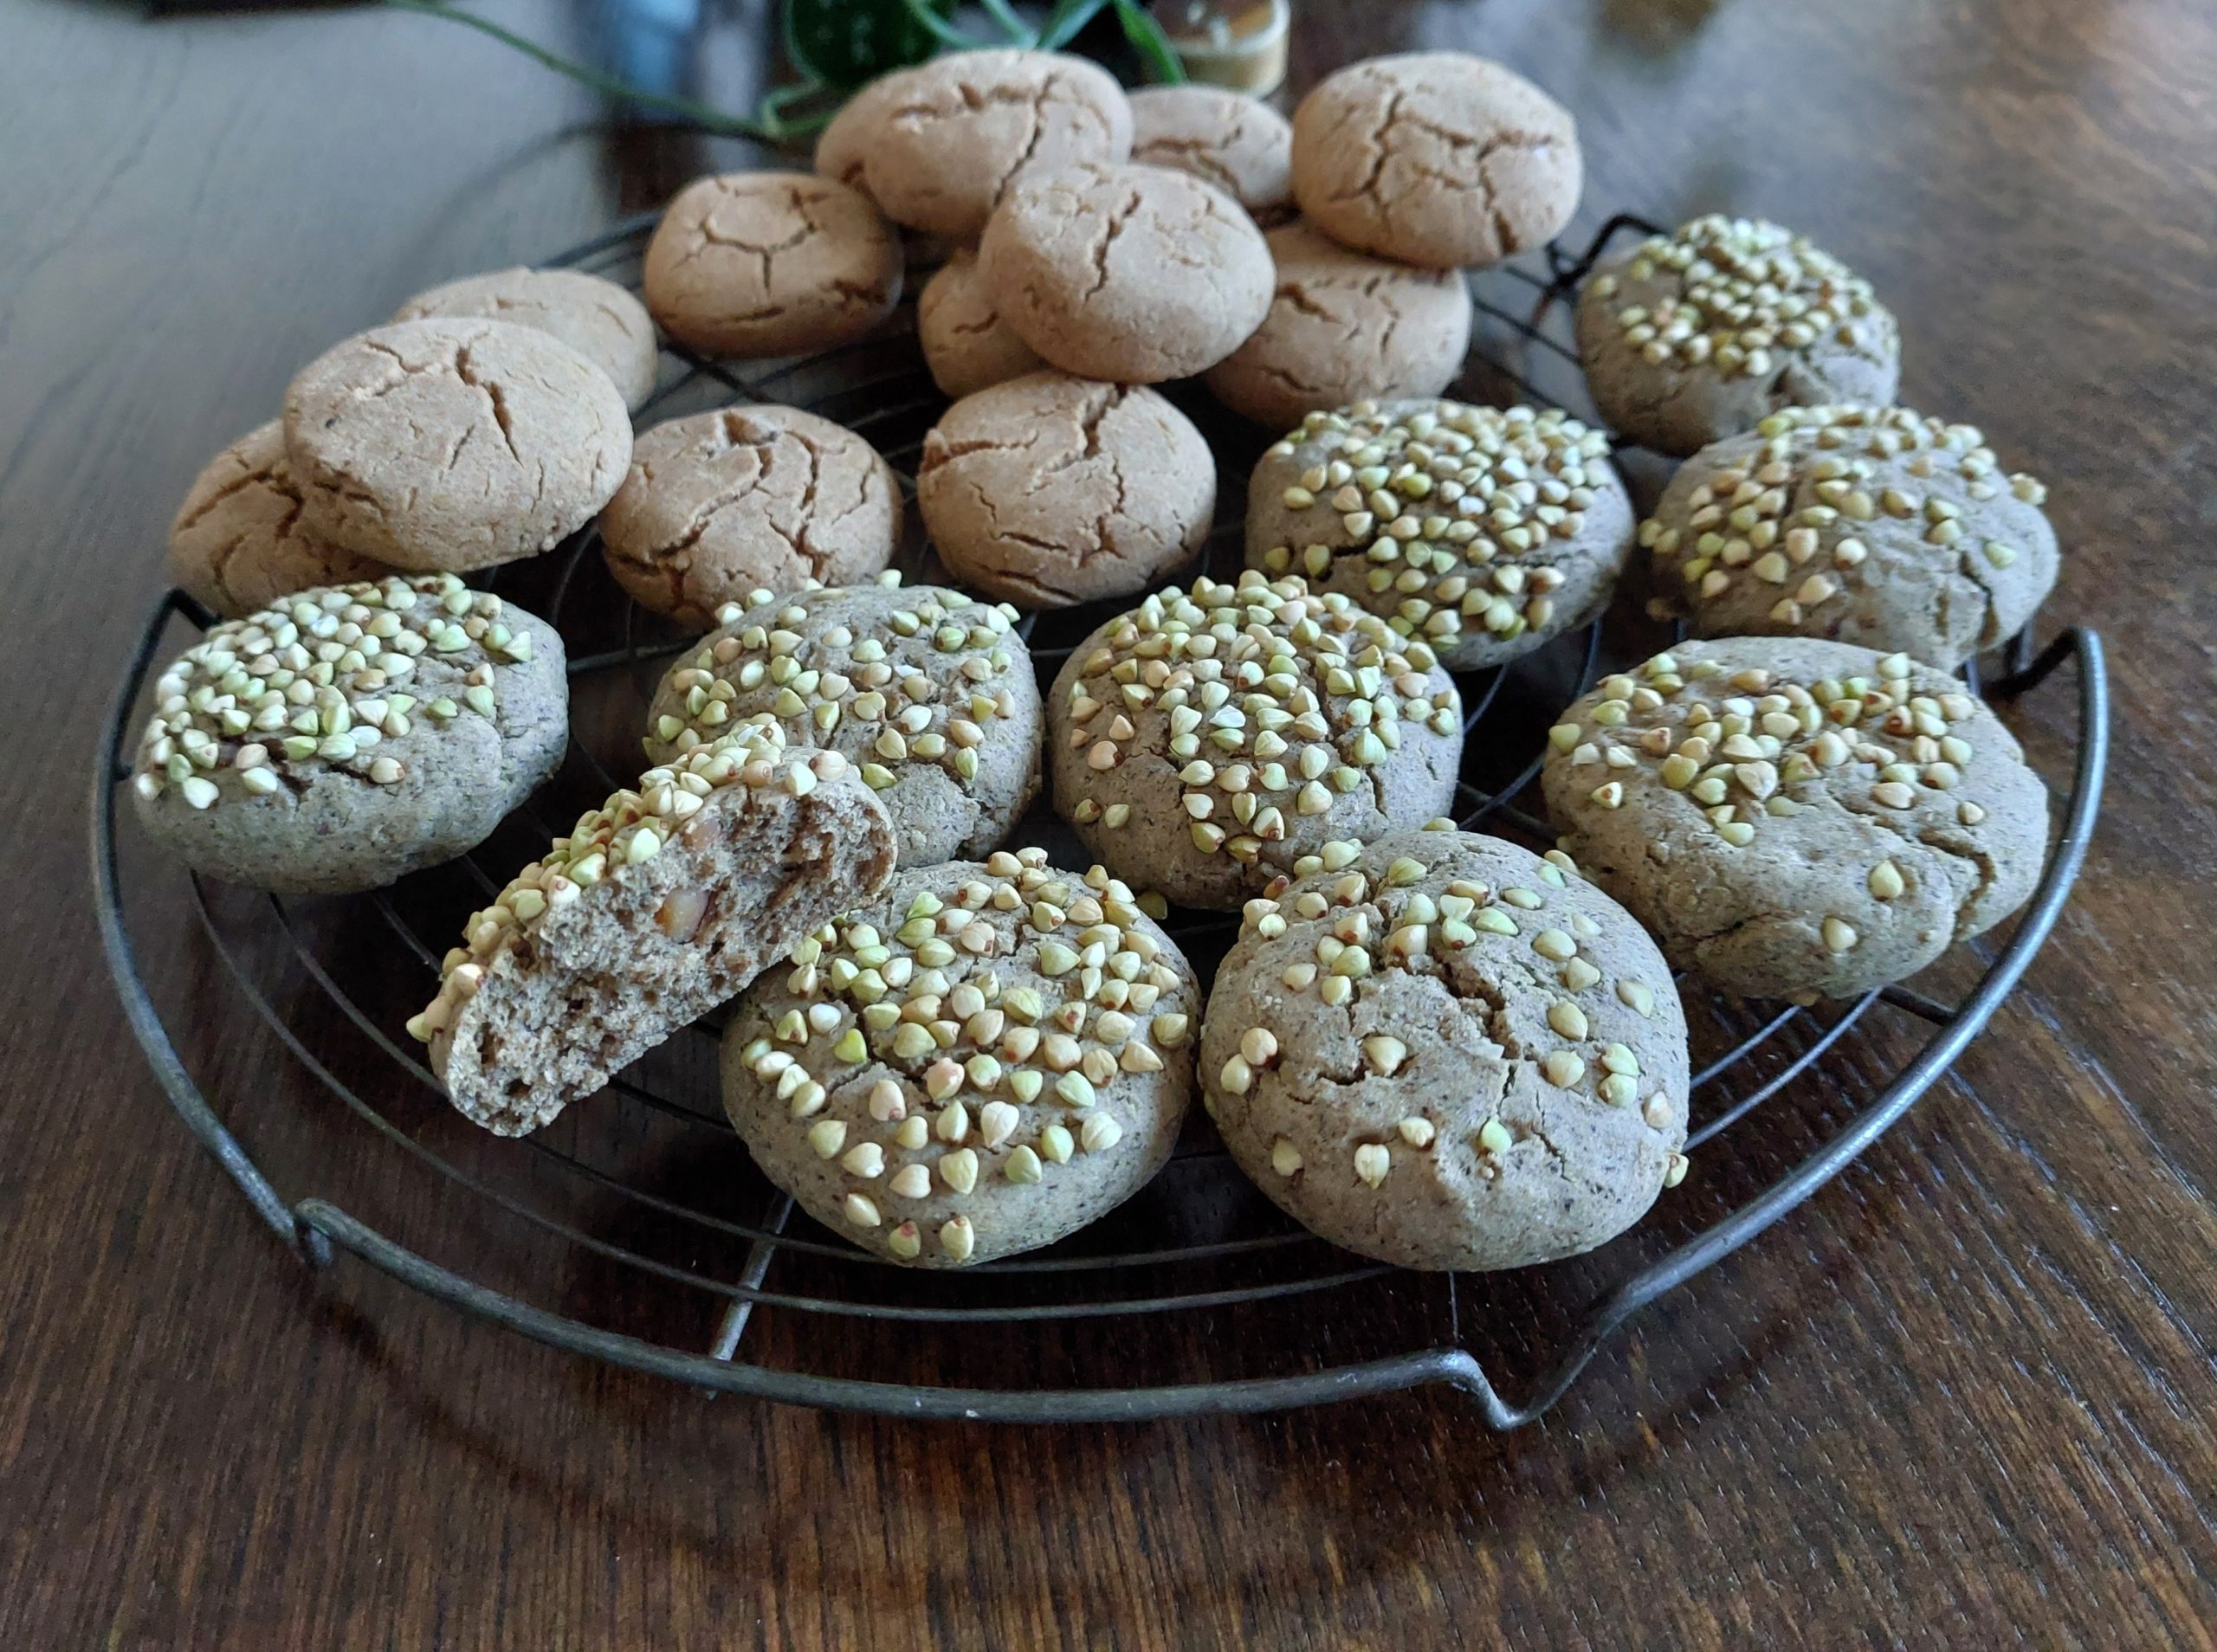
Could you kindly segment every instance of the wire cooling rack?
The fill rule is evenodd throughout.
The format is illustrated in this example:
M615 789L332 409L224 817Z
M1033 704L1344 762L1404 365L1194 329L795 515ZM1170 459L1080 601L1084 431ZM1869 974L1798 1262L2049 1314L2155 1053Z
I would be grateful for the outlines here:
M179 1054L179 1038L218 1067L191 1013L161 1010L141 971L118 848L117 816L152 669L211 620L178 591L157 604L113 700L94 779L91 848L100 927L128 1022L179 1115L283 1242L319 1268L343 1249L429 1295L553 1345L709 1390L883 1414L1045 1423L1263 1410L1445 1383L1473 1396L1491 1428L1515 1429L1549 1409L1626 1321L1792 1211L1844 1169L1931 1087L1993 1015L2052 928L2083 860L2097 810L2107 742L2106 692L2098 638L2073 628L2038 652L2019 636L1982 690L1996 700L2034 691L2076 663L2077 744L2042 879L2005 943L1964 947L1934 969L1957 990L1892 986L1838 1006L1746 1005L1682 981L1696 1040L1690 1178L1631 1232L1587 1258L1487 1277L1412 1274L1341 1253L1292 1224L1243 1178L1198 1111L1165 1172L1123 1209L1047 1250L956 1273L902 1270L817 1228L752 1167L717 1104L714 1016L680 1035L539 1135L512 1142L480 1133L449 1109L401 1024L429 996L459 924L564 823L639 770L637 736L656 677L683 642L633 609L605 574L590 530L552 557L500 571L499 589L558 626L570 647L573 746L563 774L476 853L378 894L333 902L252 895L189 879L205 952L321 1087L307 1095L210 1094ZM1671 640L1624 601L1615 614L1507 667L1467 674L1462 823L1545 848L1552 832L1527 808L1552 720L1609 659L1640 657ZM924 434L944 406L905 334L747 372L675 352L641 423L741 400L800 404L861 431L889 457L909 494ZM1583 246L1472 277L1477 328L1458 394L1473 401L1553 403L1592 417L1568 331L1576 285L1616 238L1652 227L1619 215ZM1239 567L1245 474L1266 438L1198 399L1187 404L1218 452L1223 490L1200 570L1226 578ZM634 285L651 217L631 222L555 261ZM1026 621L1043 684L1115 603ZM1206 978L1234 933L1236 918L1173 912L1169 927ZM307 1162L284 1174L318 1191L291 1197L244 1145L247 1134L295 1139ZM1073 865L1076 842L1042 811L1018 836ZM411 1246L353 1211L384 1208L428 1238ZM934 575L911 513L904 570ZM1658 461L1619 445L1636 488Z

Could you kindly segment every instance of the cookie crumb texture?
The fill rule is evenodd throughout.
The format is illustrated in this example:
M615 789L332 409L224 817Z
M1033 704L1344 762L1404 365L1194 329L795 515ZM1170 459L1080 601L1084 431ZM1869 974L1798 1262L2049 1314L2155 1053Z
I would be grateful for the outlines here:
M1501 840L1452 831L1420 831L1383 839L1247 906L1238 939L1220 968L1206 1012L1199 1058L1205 1104L1242 1170L1303 1226L1357 1253L1419 1269L1489 1270L1542 1262L1587 1251L1630 1227L1683 1171L1690 1063L1684 1013L1663 957L1636 922L1558 855L1545 859Z
M1688 642L1582 696L1554 729L1543 779L1549 810L1578 864L1645 923L1672 959L1727 991L1751 997L1852 996L1915 973L1957 941L1983 932L2023 904L2038 880L2046 841L2047 794L2007 729L1953 676L1903 656L1808 638Z
M1137 610L1109 622L1076 648L1048 695L1050 773L1056 809L1107 867L1129 882L1187 907L1228 911L1284 873L1301 875L1314 856L1448 814L1453 803L1464 730L1456 686L1424 642L1403 638L1339 592L1313 592L1297 578L1270 582L1251 570L1236 584L1210 581L1149 595Z
M154 688L155 712L141 739L132 783L138 815L150 836L198 871L236 885L286 894L343 894L372 889L470 850L559 767L567 743L567 685L561 640L550 626L494 595L471 590L449 574L388 578L301 592L250 616L217 626L164 670Z
M1044 170L1079 162L1121 162L1131 152L1132 109L1117 81L1096 64L1072 55L1026 50L997 49L953 53L876 80L852 97L822 133L813 161L817 173L861 190L895 223L960 242L974 241L995 207L1019 180Z
M950 398L959 398L1045 366L1042 359L1001 318L979 269L974 250L956 248L945 265L927 281L917 298L918 339L934 384Z
M1788 409L1766 417L1755 432L1714 444L1682 466L1639 535L1655 557L1660 588L1673 592L1701 635L1817 636L1949 665L2006 641L2029 623L2055 583L2060 563L2056 536L2043 511L2046 487L2029 474L2004 473L1977 429L1922 416L1906 409L1829 406Z
M1096 867L1083 877L1051 868L1041 849L903 872L880 899L817 929L793 948L789 972L766 974L738 1006L723 1038L726 1111L766 1174L831 1229L892 1261L928 1268L979 1262L1053 1242L1131 1197L1167 1162L1193 1090L1191 1036L1201 997L1192 968L1125 887Z
M611 574L640 605L700 630L714 625L717 610L759 588L796 590L810 582L845 585L886 569L898 545L903 513L898 481L889 465L864 439L843 427L797 408L751 404L667 420L638 437L626 478L600 519L604 556Z
M1183 171L1225 191L1262 227L1282 222L1293 213L1290 177L1291 127L1284 117L1258 100L1222 87L1187 84L1147 87L1128 94L1134 124L1131 158L1135 163Z
M890 313L902 290L903 262L898 237L866 197L844 184L801 173L759 172L708 176L688 185L671 201L648 245L642 287L655 318L673 338L708 355L731 358L777 357L827 348L863 336Z
M576 270L517 268L458 279L431 288L406 301L391 318L396 322L432 317L481 317L534 327L569 345L608 375L630 408L636 410L653 395L659 370L659 348L652 320L643 305L628 289L611 281Z
M1293 118L1292 181L1300 210L1319 229L1356 249L1435 269L1488 265L1543 244L1569 223L1583 186L1582 158L1574 121L1568 112L1529 81L1492 61L1458 52L1431 52L1376 57L1335 73L1309 91Z
M1125 384L1149 384L1200 373L1231 353L1261 325L1271 304L1273 278L1270 249L1253 222L1224 193L1185 174L1150 166L1088 164L1044 173L1014 188L987 223L979 247L980 267L1002 319L1043 358L1070 373Z
M1423 638L1451 669L1478 669L1517 658L1589 619L1606 605L1632 551L1634 512L1609 459L1606 436L1556 410L1483 407L1442 400L1408 400L1315 413L1266 452L1251 479L1246 562L1270 575L1302 574L1316 588L1341 592L1381 617L1399 636Z
M999 846L1036 793L1044 720L1035 672L1012 610L947 588L869 585L779 597L759 591L743 613L708 637L667 673L649 711L648 758L663 764L710 742L730 727L766 715L776 719L790 741L839 752L853 762L890 813L903 868L980 856Z
M242 618L291 594L318 587L376 579L387 571L370 558L325 542L301 525L303 487L286 461L281 423L274 420L245 435L218 455L195 480L170 527L167 565L172 582L208 609L226 618Z
M883 808L839 754L785 745L780 730L764 722L643 775L637 788L617 791L468 921L463 945L447 953L437 997L409 1023L459 1111L496 1134L513 1137L539 1128L680 1028L740 992L762 968L837 911L882 889L895 864L893 835Z
M1691 221L1667 236L1655 236L1600 267L1580 293L1575 330L1587 384L1602 419L1637 443L1673 456L1686 457L1714 441L1749 431L1766 416L1789 406L1841 403L1883 406L1893 402L1899 378L1899 333L1895 319L1864 280L1807 238L1773 223L1712 215Z
M990 596L1028 608L1055 608L1137 592L1199 548L1214 515L1215 463L1206 442L1184 415L1154 390L1045 371L1007 381L957 402L927 436L917 470L917 503L932 539L950 572Z
M288 387L283 423L289 464L305 481L301 524L310 532L395 568L462 572L546 552L590 519L621 483L631 449L629 410L608 376L569 345L539 330L499 320L435 318L387 325L342 342L304 368Z

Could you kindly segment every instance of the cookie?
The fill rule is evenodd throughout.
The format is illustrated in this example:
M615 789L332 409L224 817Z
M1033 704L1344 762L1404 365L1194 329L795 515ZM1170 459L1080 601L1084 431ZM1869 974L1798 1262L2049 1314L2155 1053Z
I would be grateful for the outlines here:
M1286 872L1302 876L1349 839L1367 840L1448 814L1454 801L1463 732L1457 687L1424 642L1404 638L1338 592L1311 592L1298 578L1270 582L1251 571L1235 584L1208 580L1148 596L1137 610L1105 623L1074 650L1048 694L1050 778L1056 808L1096 857L1128 882L1187 907L1230 910Z
M979 245L979 265L996 307L1008 326L1047 362L1073 374L1124 384L1154 383L1200 373L1235 351L1263 321L1272 302L1273 274L1269 246L1251 219L1222 192L1184 173L1141 165L1088 164L1043 173L1014 187L987 223Z
M1469 343L1472 308L1468 289L1458 273L1419 269L1354 252L1299 222L1271 230L1266 237L1276 267L1274 297L1260 327L1229 357L1207 371L1204 381L1218 400L1251 420L1279 429L1297 423L1304 415L1365 400L1437 396L1459 373Z
M163 671L133 771L137 812L148 834L198 872L243 887L294 894L353 893L378 887L470 850L559 766L567 743L567 687L562 642L550 626L497 597L469 590L452 576L393 577L297 593L249 616L218 625Z
M902 289L903 258L898 236L863 195L835 181L799 173L753 172L708 177L688 184L670 202L648 244L642 287L652 316L673 339L706 355L721 358L763 358L801 354L843 344L866 334L891 312Z
M979 271L974 251L959 248L921 287L917 304L917 334L931 377L943 394L956 399L1044 366L1039 356L1004 322Z
M536 328L566 343L605 373L634 411L653 396L659 373L659 347L653 324L644 307L626 287L577 270L516 268L461 279L430 288L405 302L391 319L397 322L431 317L476 317L500 319Z
M1954 942L1981 932L2022 904L2037 882L2046 845L2047 794L2007 728L1955 679L1904 656L1809 638L1733 638L1684 643L1582 696L1554 729L1543 779L1549 810L1577 864L1645 924L1671 959L1729 991L1751 997L1850 997L1919 971Z
M302 487L286 461L281 423L274 420L247 434L219 454L197 477L170 527L166 569L175 585L223 618L242 618L283 597L310 588L377 578L387 571L381 565L314 537L301 526Z
M1899 380L1899 332L1895 319L1860 276L1799 235L1771 222L1703 216L1602 263L1580 293L1576 316L1577 340L1589 390L1603 419L1632 441L1661 453L1682 458L1721 438L1748 432L1770 413L1797 405L1846 403L1881 406L1893 403Z
M398 569L461 572L545 552L592 519L624 477L632 434L624 401L605 373L566 344L535 328L483 319L434 318L386 325L340 343L301 370L286 392L284 432L288 467L304 483L301 526L323 539Z
M1389 836L1269 899L1250 901L1238 939L1219 969L1205 1014L1199 1058L1205 1100L1232 1157L1265 1193L1308 1229L1352 1251L1409 1268L1478 1271L1526 1266L1587 1252L1630 1227L1684 1171L1690 1055L1684 1015L1661 952L1630 915L1566 864L1494 838L1450 830Z
M1146 87L1128 94L1134 125L1130 159L1137 163L1183 171L1218 187L1237 202L1261 226L1279 223L1293 215L1290 176L1291 127L1283 116L1256 99L1221 87L1190 84Z
M1121 162L1131 150L1132 111L1121 87L1108 73L1087 60L1056 53L999 48L959 52L883 76L851 98L819 138L814 162L817 173L862 190L895 223L962 242L974 241L1005 192L1024 177L1074 162Z
M712 627L718 610L757 589L798 590L810 581L841 585L869 578L889 565L899 541L903 512L898 481L888 464L864 439L836 423L796 409L766 404L726 408L674 419L651 428L637 438L628 474L600 519L604 556L611 574L640 605L698 630Z
M776 726L751 726L642 776L637 789L617 791L468 921L463 944L448 953L435 1000L409 1023L458 1110L496 1135L518 1136L539 1128L686 1023L737 995L765 967L843 909L882 888L895 864L891 828L876 797L838 754L786 745Z
M1190 1037L1201 998L1192 968L1124 887L1096 868L1083 878L1048 866L1044 850L903 871L883 894L803 940L787 973L768 972L739 1005L725 1032L722 1065L726 1112L765 1173L826 1226L882 1256L923 1268L976 1263L1050 1243L1092 1221L1135 1192L1167 1162L1193 1089Z
M917 505L943 563L958 579L991 597L1029 608L1054 608L1138 592L1200 547L1213 516L1215 464L1206 442L1185 416L1154 390L1041 371L1007 381L955 403L926 438L917 472Z
M1356 249L1434 269L1488 265L1544 244L1567 223L1578 204L1584 170L1575 123L1569 113L1532 83L1496 63L1463 53L1439 51L1377 57L1352 65L1322 80L1302 100L1292 119L1292 187L1301 210L1318 229Z
M1826 407L1788 409L1767 417L1755 432L1714 443L1681 467L1638 537L1654 554L1658 578L1703 636L1761 635L1825 636L1949 666L2008 639L2031 622L2058 578L2058 539L2042 509L2046 489L2030 475L2004 474L1977 429L1924 417L1902 408Z
M1633 512L1601 434L1555 410L1479 407L1448 401L1399 401L1311 415L1260 459L1251 480L1246 561L1273 577L1293 571L1370 609L1403 636L1421 636L1451 669L1474 669L1508 661L1588 621L1606 604L1633 545Z
M1036 675L1012 611L950 589L870 584L783 597L759 591L746 610L669 668L650 706L645 748L650 762L670 762L737 723L772 716L792 742L817 745L848 757L889 810L903 868L982 855L999 846L1036 793L1044 721Z

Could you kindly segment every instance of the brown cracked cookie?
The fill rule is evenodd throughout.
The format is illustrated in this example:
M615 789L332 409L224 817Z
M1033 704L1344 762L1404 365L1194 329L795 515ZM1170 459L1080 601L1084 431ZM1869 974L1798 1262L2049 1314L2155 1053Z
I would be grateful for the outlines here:
M1055 807L1094 855L1125 881L1187 907L1228 911L1287 872L1298 876L1340 855L1347 842L1414 828L1451 810L1462 743L1461 704L1454 683L1425 642L1403 638L1341 594L1312 592L1297 578L1270 582L1251 570L1234 584L1207 580L1148 596L1137 610L1105 623L1074 650L1048 694L1050 778Z
M1473 307L1460 273L1418 269L1353 251L1300 222L1273 229L1266 236L1276 268L1275 297L1260 326L1238 350L1204 375L1208 388L1224 403L1257 423L1280 429L1299 423L1304 415L1365 400L1436 396L1459 373L1469 341Z
M308 532L391 567L420 571L468 571L542 553L585 525L617 489L631 454L629 410L608 376L568 345L540 330L496 319L435 318L386 325L340 343L301 370L287 390L283 429L290 471L305 482L301 523Z
M1360 250L1435 269L1488 265L1543 244L1564 227L1575 211L1582 185L1582 159L1575 123L1569 113L1535 85L1496 63L1469 55L1443 50L1378 57L1341 69L1310 90L1293 116L1292 183L1300 210L1320 230Z
M395 322L432 317L477 317L504 320L539 329L570 345L607 374L630 408L635 410L652 396L659 372L659 350L653 323L644 306L624 287L577 270L517 268L462 278L429 289L405 302L391 318Z
M1550 813L1580 868L1640 919L1671 958L1727 991L1751 997L1850 997L1916 972L1955 942L1987 930L2025 901L2037 881L2046 842L2046 792L2007 729L1954 677L1903 656L1812 638L1735 638L1685 643L1600 685L1570 707L1554 730L1543 780Z
M151 836L199 872L239 886L287 894L343 894L372 889L470 850L559 767L567 743L567 692L563 644L550 626L497 597L469 590L450 575L380 579L295 593L250 616L219 625L165 668L155 686L155 712L142 737L132 781L139 817Z
M587 815L467 922L463 944L446 954L437 996L409 1025L458 1110L496 1135L517 1136L536 1130L683 1025L738 994L766 966L843 908L883 887L895 864L891 829L882 805L837 753L785 745L776 726L750 726L643 777Z
M1089 1223L1139 1191L1167 1161L1193 1088L1189 1039L1201 997L1191 966L1125 887L1096 868L1083 878L1050 868L1042 849L902 872L881 896L810 935L794 952L790 973L766 975L740 1003L722 1042L725 1108L763 1171L823 1223L881 1256L926 1268L974 1263L1048 1244Z
M1224 193L1183 173L1134 165L1083 164L1041 173L1013 188L987 223L979 247L979 264L997 309L1010 327L1045 360L1071 373L1123 384L1154 383L1197 374L1231 354L1261 324L1270 306L1274 277L1269 246L1247 215Z
M1215 463L1206 442L1185 416L1154 390L1042 371L999 384L956 403L927 436L918 469L918 506L932 539L950 572L990 596L1028 608L1055 608L1137 592L1200 546L1215 510Z
M1604 420L1634 442L1662 453L1684 458L1712 442L1752 429L1763 417L1788 406L1843 403L1884 406L1893 402L1899 378L1899 330L1867 282L1807 239L1774 223L1712 215L1693 220L1669 236L1654 236L1600 268L1580 293L1576 323L1578 345L1589 390Z
M197 477L171 526L166 568L174 584L223 618L242 618L285 597L313 587L377 578L387 571L381 565L315 537L301 526L302 486L286 461L281 423L274 420L249 432L220 453Z
M1401 401L1311 415L1259 460L1250 486L1247 563L1274 577L1296 572L1371 610L1403 636L1421 636L1450 669L1475 669L1510 661L1590 619L1606 605L1632 551L1634 513L1609 459L1606 436L1556 410L1497 409L1445 401Z
M627 476L600 518L604 557L612 575L641 605L701 630L715 625L717 610L757 589L798 590L811 581L841 585L867 579L889 565L899 539L903 510L898 482L887 462L860 436L817 416L775 404L721 409L664 422L638 436Z
M1755 431L1712 444L1681 467L1638 537L1654 553L1660 585L1676 593L1700 635L1821 636L1949 666L2008 639L2029 623L2056 581L2060 559L2055 534L2042 509L2046 489L2031 475L2004 473L1979 431L1897 408L1825 407L1788 409L1768 416Z
M940 390L951 398L960 398L1015 377L1043 369L1045 364L1000 316L978 268L975 252L959 248L922 287L917 301L917 332L928 370Z
M1222 189L1264 227L1280 222L1292 215L1290 174L1291 127L1283 116L1252 97L1220 87L1186 84L1147 87L1128 94L1134 127L1130 158L1135 163L1181 171Z
M1306 1227L1341 1247L1407 1268L1482 1271L1529 1265L1587 1252L1630 1227L1684 1173L1690 1059L1684 1011L1661 953L1630 915L1567 864L1492 837L1425 830L1374 842L1344 862L1249 905L1238 939L1219 969L1205 1014L1199 1059L1205 1102L1236 1161L1267 1195Z
M1038 171L1076 162L1121 162L1131 150L1132 111L1121 88L1108 73L1084 58L1018 48L953 53L873 81L846 104L822 133L814 158L816 172L861 190L894 222L960 242L975 240L1002 197L1019 180Z
M779 357L828 348L866 334L891 312L902 289L903 258L899 238L866 197L843 184L804 173L748 172L698 178L672 199L648 245L643 272L643 292L654 317L674 339L707 355L727 358Z
M670 668L650 707L646 749L650 762L670 762L740 722L772 716L792 740L838 752L852 761L889 811L903 868L983 855L1000 844L1036 793L1044 720L1035 671L1012 610L947 588L876 584L784 595L757 592L746 609Z

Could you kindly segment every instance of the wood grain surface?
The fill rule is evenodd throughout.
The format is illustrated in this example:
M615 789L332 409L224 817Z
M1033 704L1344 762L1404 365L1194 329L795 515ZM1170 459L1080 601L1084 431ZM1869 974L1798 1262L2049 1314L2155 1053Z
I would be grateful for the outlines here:
M455 1314L347 1259L313 1276L280 1247L173 1119L121 1023L93 929L83 805L100 708L155 593L168 514L208 454L269 413L295 365L435 279L540 255L604 227L740 148L610 130L590 99L471 35L377 10L162 17L91 0L0 1L0 701L11 709L0 796L16 832L0 983L0 1647L42 1648L2209 1647L2217 1644L2217 1124L2211 948L2217 928L2217 15L2201 0L1542 0L1302 5L1296 83L1351 57L1418 43L1474 47L1536 76L1578 112L1589 155L1588 214L1756 210L1800 224L1872 278L1905 322L1905 402L1981 424L2007 462L2042 474L2070 557L2046 623L2093 623L2111 638L2117 736L2108 811L2077 897L2019 993L1947 1082L1813 1205L1648 1315L1542 1425L1497 1437L1445 1391L1267 1417L1095 1429L902 1424L702 1397L550 1351ZM223 1097L288 1196L329 1191L402 1240L617 1328L665 1334L673 1309L634 1275L528 1243L376 1141L307 1076L225 978L177 879L126 832L125 866L145 967L202 1083ZM1244 1333L1158 1330L1044 1339L1038 1371L1283 1368L1411 1345L1446 1311L1435 1285L1398 1278L1320 1294ZM1729 1197L1833 1125L1822 1087L1732 1165L1700 1160L1690 1197ZM1463 1285L1463 1334L1513 1366L1541 1292L1514 1280ZM2072 703L2061 683L2011 713L2050 773L2068 757ZM1910 1035L1889 1022L1842 1046L1840 1091L1865 1094ZM559 0L493 0L491 15L556 42L584 26ZM343 1055L348 1033L280 958L281 1006ZM805 1315L766 1309L747 1350L772 1365L805 1357ZM672 1191L712 1198L736 1171L713 1159L656 1169ZM901 1336L851 1330L837 1346L859 1366L900 1366ZM752 95L728 32L711 58L726 101ZM217 902L216 920L271 940L248 903ZM949 1352L922 1374L1005 1381ZM677 1259L732 1277L738 1259L708 1248Z

